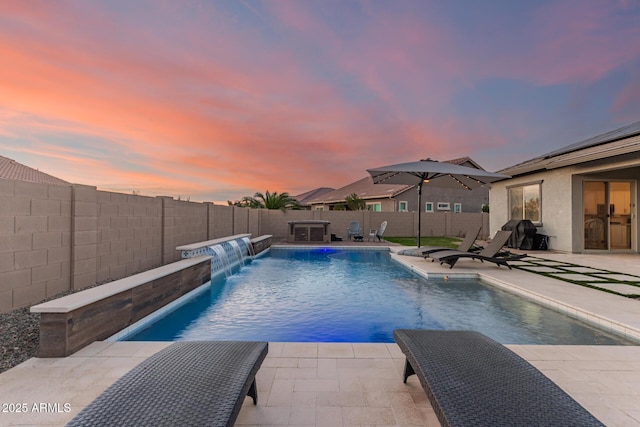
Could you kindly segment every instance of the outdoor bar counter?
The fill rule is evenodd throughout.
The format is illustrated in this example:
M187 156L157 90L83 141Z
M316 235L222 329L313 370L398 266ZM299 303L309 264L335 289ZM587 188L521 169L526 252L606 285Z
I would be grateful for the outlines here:
M288 225L287 242L330 242L330 222L322 220L297 220L295 221L289 221Z

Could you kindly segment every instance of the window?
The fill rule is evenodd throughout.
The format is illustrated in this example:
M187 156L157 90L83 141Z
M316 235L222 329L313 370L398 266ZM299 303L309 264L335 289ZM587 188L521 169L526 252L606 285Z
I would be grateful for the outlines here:
M425 212L434 212L434 206L433 202L426 202L425 205Z
M454 203L454 213L461 213L462 211L462 207L461 203Z
M438 202L437 205L437 209L440 210L450 210L450 203L446 202Z
M379 203L367 203L366 205L368 210L371 211L380 212L381 210L381 203L377 202Z
M398 211L403 212L407 212L408 210L408 202L406 201L399 201L398 210Z
M516 186L508 188L509 216L510 220L519 220L526 219L536 224L541 224L541 181L520 186Z

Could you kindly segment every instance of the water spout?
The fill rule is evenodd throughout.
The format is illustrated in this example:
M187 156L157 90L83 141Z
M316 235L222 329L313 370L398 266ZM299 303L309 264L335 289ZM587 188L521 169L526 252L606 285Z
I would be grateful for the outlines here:
M211 271L212 275L220 271L224 271L225 277L229 277L231 273L231 267L228 255L221 245L213 245L208 248L212 251L211 266Z
M241 240L241 242L243 242L246 248L247 252L248 255L253 258L254 256L255 258L255 252L253 246L249 237L243 237Z
M242 250L239 245L238 241L234 240L228 242L229 246L233 249L235 255L238 263L241 263L243 266L246 265L246 258L244 255Z

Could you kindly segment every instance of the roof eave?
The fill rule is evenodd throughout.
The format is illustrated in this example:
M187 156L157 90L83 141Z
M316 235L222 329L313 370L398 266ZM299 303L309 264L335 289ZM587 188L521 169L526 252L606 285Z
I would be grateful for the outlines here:
M554 156L542 158L537 158L527 162L504 169L500 172L508 175L515 176L522 175L581 164L593 161L600 160L640 151L640 134L639 134L602 144L598 144L581 149Z

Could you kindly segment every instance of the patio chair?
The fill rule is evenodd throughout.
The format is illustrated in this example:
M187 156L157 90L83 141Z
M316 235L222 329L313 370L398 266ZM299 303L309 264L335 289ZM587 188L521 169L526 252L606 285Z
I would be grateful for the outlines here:
M414 330L393 330L394 339L406 357L403 379L406 384L408 376L416 374L442 426L467 426L471 425L502 426L602 426L604 425L557 385L525 360L504 346L479 332L468 331Z
M470 258L495 263L498 267L502 265L506 266L511 269L508 261L524 258L526 254L517 255L506 252L499 254L509 238L511 231L498 231L489 244L479 253L450 250L440 251L429 254L429 257L441 263L439 264L448 263L451 269L460 258Z
M348 240L352 240L352 237L362 236L362 232L359 221L354 221L350 222L350 224L348 230L347 228Z
M387 223L388 223L387 221L383 221L381 224L379 229L377 233L376 232L376 236L380 242L384 240L383 237L385 230L386 232Z
M480 225L479 227L465 231L465 236L463 240L458 246L455 250L463 252L468 252L472 250L473 246L481 231ZM421 248L421 253L426 259L432 253L447 250L452 250L448 247L436 246L427 246Z
M254 405L258 403L255 376L268 352L268 342L230 341L210 341L205 342L177 342L167 347L144 361L118 380L78 414L67 426L124 426L195 425L228 426L233 425L247 396L252 397Z

